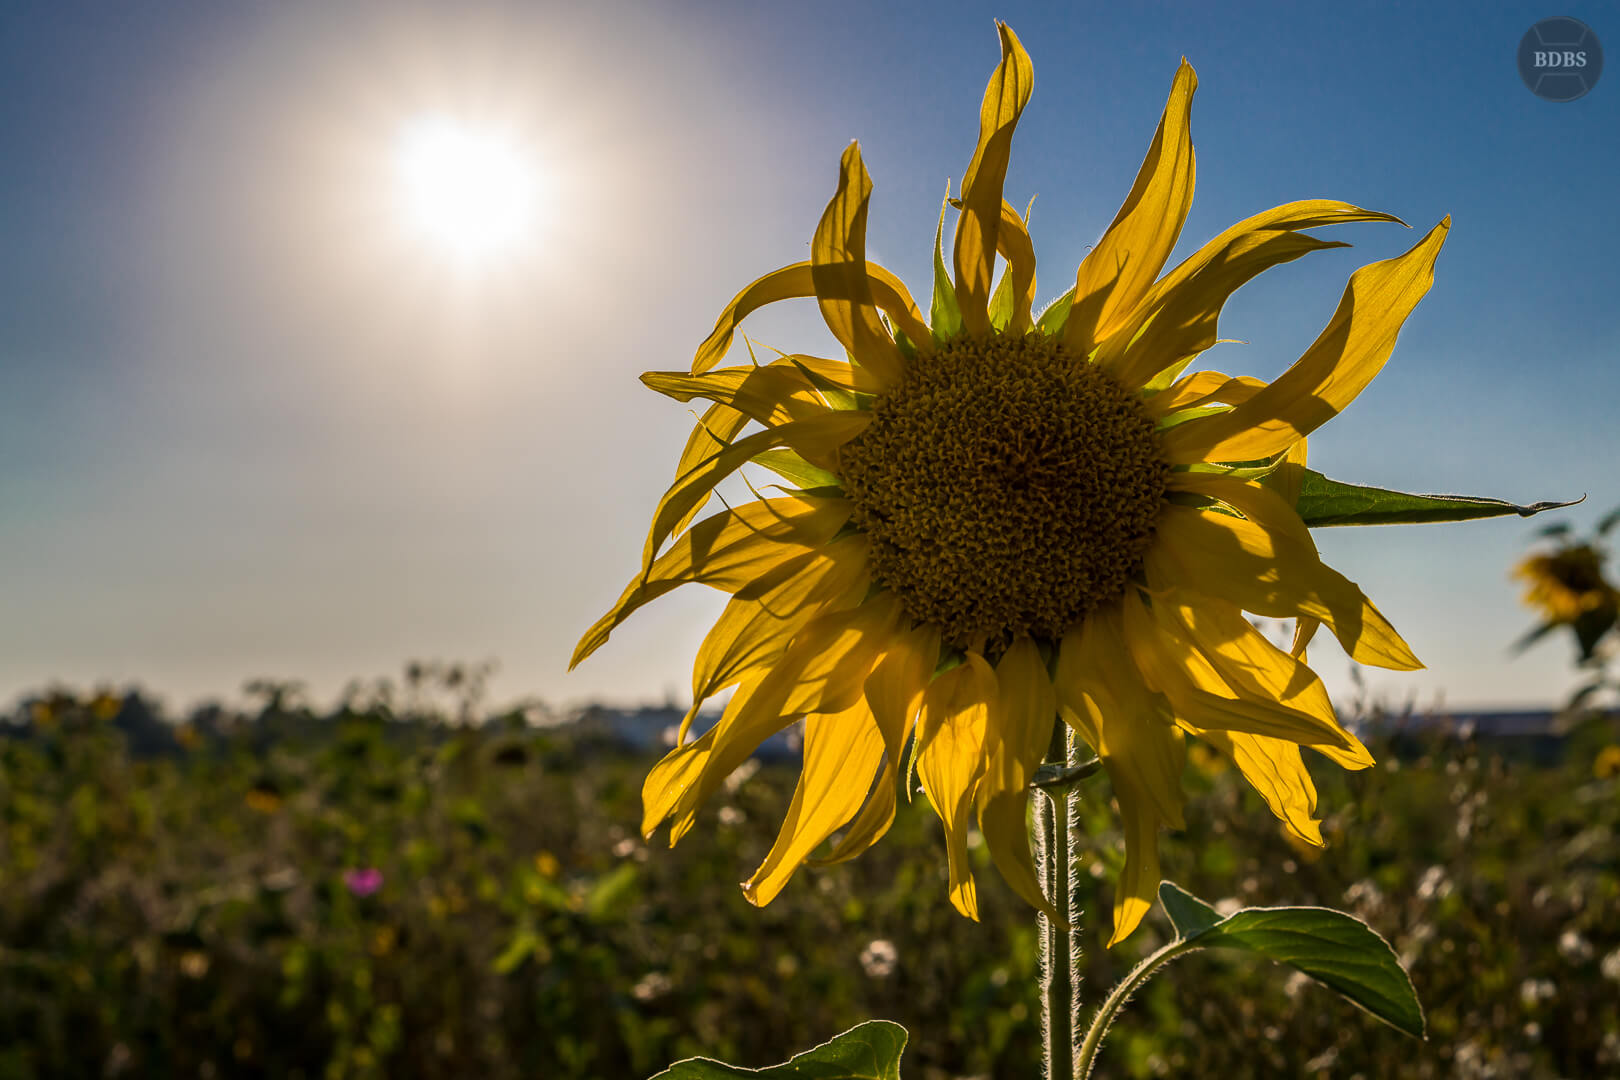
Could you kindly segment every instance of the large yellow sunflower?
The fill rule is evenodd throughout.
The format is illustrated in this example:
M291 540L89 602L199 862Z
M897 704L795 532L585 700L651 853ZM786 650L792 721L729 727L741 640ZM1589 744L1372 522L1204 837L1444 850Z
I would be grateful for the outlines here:
M1228 755L1294 835L1319 845L1314 788L1299 751L1305 745L1350 769L1370 765L1370 754L1337 720L1321 681L1302 662L1304 641L1325 624L1356 661L1401 670L1421 665L1359 587L1323 563L1294 505L1307 435L1349 403L1387 361L1402 322L1427 290L1449 218L1403 256L1357 270L1324 332L1294 365L1272 383L1186 367L1212 344L1225 298L1263 270L1333 244L1301 232L1324 224L1399 219L1328 199L1289 203L1237 223L1161 277L1189 209L1195 174L1187 119L1197 77L1183 61L1140 173L1113 223L1079 267L1074 286L1034 320L1035 260L1024 218L1002 198L1012 134L1031 91L1032 63L1010 28L999 26L1002 55L982 101L979 141L963 179L949 272L939 238L929 321L894 275L864 258L870 180L855 144L842 155L839 185L813 236L810 259L763 276L731 301L688 371L646 373L645 384L680 401L710 400L652 520L640 572L576 648L577 665L635 609L681 584L699 581L733 596L696 655L692 711L722 688L737 687L716 727L673 750L646 778L644 830L672 821L671 844L692 828L699 806L765 738L804 718L804 770L776 843L743 890L764 905L830 836L844 830L823 863L851 858L875 842L893 821L899 770L914 768L947 833L950 901L969 917L978 909L966 845L975 815L997 868L1020 895L1055 916L1037 882L1025 821L1031 781L1061 715L1104 760L1123 819L1127 855L1114 909L1116 942L1137 926L1159 886L1157 830L1183 827L1183 738L1190 733ZM741 319L764 304L813 296L848 361L797 355L720 368ZM752 461L798 485L692 523L718 482ZM1293 655L1270 644L1244 614L1299 620ZM1007 267L992 289L997 254Z

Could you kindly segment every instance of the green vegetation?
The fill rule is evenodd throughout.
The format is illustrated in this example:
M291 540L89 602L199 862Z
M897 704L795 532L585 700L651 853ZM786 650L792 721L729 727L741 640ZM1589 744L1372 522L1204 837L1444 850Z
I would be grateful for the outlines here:
M650 762L560 729L534 730L515 712L469 728L447 722L459 710L380 695L316 717L273 687L257 715L199 714L169 752L142 753L108 704L53 697L0 742L0 1077L153 1076L646 1078L676 1059L701 1054L755 1066L782 1060L872 1016L909 1027L906 1078L1038 1075L1034 917L989 871L981 875L982 926L950 910L937 821L905 802L892 834L858 861L800 875L768 909L751 909L736 886L766 853L793 787L794 769L769 765L729 786L674 852L638 838L640 780ZM1402 953L1428 1011L1429 1042L1416 1043L1300 980L1286 981L1242 954L1198 953L1146 989L1117 1025L1100 1070L1104 1076L1569 1077L1620 1073L1620 783L1612 725L1593 721L1568 741L1561 764L1535 764L1461 738L1372 744L1381 766L1360 775L1320 770L1326 852L1296 850L1233 772L1196 753L1189 767L1189 831L1166 840L1165 871L1200 896L1240 903L1337 905L1363 916ZM1107 912L1119 837L1101 777L1084 787L1091 840L1081 871L1093 913ZM1172 931L1160 912L1122 948L1104 953L1101 914L1086 927L1090 1002Z

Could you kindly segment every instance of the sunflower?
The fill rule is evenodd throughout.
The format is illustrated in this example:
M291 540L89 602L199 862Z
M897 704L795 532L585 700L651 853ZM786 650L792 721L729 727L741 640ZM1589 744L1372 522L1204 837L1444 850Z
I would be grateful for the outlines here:
M699 807L765 738L804 718L803 771L775 844L743 889L750 902L767 904L803 863L845 861L872 845L893 822L900 770L914 771L946 830L950 902L967 917L978 916L967 834L975 818L996 866L1015 892L1056 918L1038 883L1025 819L1032 779L1061 717L1102 757L1122 816L1126 856L1115 899L1113 944L1138 925L1160 884L1157 831L1184 827L1182 776L1188 734L1230 757L1294 836L1322 844L1303 745L1352 770L1373 762L1365 747L1338 722L1322 683L1303 662L1304 642L1325 625L1356 661L1404 671L1422 665L1358 587L1322 562L1295 505L1308 435L1351 401L1387 361L1402 322L1428 289L1449 218L1403 255L1356 271L1327 327L1292 367L1271 383L1187 367L1214 343L1225 298L1263 270L1335 244L1301 231L1331 224L1399 219L1328 199L1288 203L1235 224L1161 277L1191 203L1195 162L1187 123L1197 76L1183 60L1141 170L1117 217L1079 267L1074 285L1035 319L1036 267L1026 219L1002 197L1013 131L1031 93L1032 63L1011 29L998 23L1002 56L983 97L978 142L962 182L950 262L936 233L934 293L927 320L895 275L864 257L870 179L854 143L842 155L838 186L813 235L810 259L760 277L728 305L687 371L645 373L644 384L679 401L708 400L645 539L641 571L577 646L577 665L636 609L679 585L699 581L732 596L696 655L692 714L644 785L644 831L670 821L672 845L693 827ZM812 296L848 360L793 354L721 368L741 319L766 303ZM717 484L749 462L773 470L792 485L692 523ZM705 698L735 686L718 724L690 743L686 728ZM1244 616L1297 619L1294 651L1274 647Z
M1541 612L1547 622L1554 625L1572 624L1591 613L1613 612L1620 607L1620 593L1607 580L1603 571L1606 554L1590 543L1567 543L1552 552L1529 555L1514 569L1514 576L1526 582L1524 604Z

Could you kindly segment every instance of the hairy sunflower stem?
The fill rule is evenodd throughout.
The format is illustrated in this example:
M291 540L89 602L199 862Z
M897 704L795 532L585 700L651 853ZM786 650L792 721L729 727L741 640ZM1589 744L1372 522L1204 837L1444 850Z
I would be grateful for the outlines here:
M1078 913L1075 905L1076 883L1073 876L1073 826L1076 794L1072 785L1060 785L1045 792L1049 799L1037 804L1036 821L1037 856L1041 861L1045 890L1053 907L1070 926L1067 930L1042 912L1038 916L1040 944L1043 1042L1046 1080L1075 1080L1075 1042L1079 1017L1079 946L1075 925ZM1059 717L1055 723L1047 762L1065 768L1071 763L1072 741L1067 724Z

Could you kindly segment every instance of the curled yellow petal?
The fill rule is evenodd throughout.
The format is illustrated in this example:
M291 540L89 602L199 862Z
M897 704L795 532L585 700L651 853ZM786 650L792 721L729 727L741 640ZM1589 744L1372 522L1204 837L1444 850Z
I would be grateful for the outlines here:
M684 533L644 572L630 582L615 605L582 636L570 663L571 670L608 640L609 634L637 608L685 583L700 583L733 592L760 578L781 562L827 542L847 522L851 507L843 500L796 496L757 501L703 520Z
M1172 505L1165 507L1156 544L1143 560L1149 580L1224 599L1256 614L1280 618L1306 616L1328 624L1351 657L1359 662L1395 670L1414 670L1423 667L1406 643L1359 588L1341 574L1322 563L1306 527L1292 508L1263 486L1227 477L1188 473L1174 474L1171 488L1215 498L1239 511L1244 517Z
M1031 326L1031 314L1036 287L1036 260L1026 221L1011 204L1003 200L1001 218L997 236L997 250L1007 261L1007 267L989 303L989 321L996 330L1015 335L1027 333Z
M1241 732L1206 731L1198 735L1229 757L1279 820L1301 841L1316 847L1323 846L1320 824L1316 817L1317 792L1297 745L1289 741Z
M1396 217L1332 200L1305 200L1278 206L1230 227L1150 287L1135 308L1098 343L1095 360L1127 385L1157 385L1172 381L1186 362L1217 342L1217 322L1224 303L1238 288L1265 270L1308 253L1346 245L1299 235L1299 230L1351 222L1400 222Z
M1026 636L1014 641L995 668L997 695L987 715L984 739L985 771L976 795L981 830L997 869L1018 894L1060 925L1067 926L1067 917L1057 912L1041 889L1030 848L1030 834L1026 816L1031 781L1050 743L1057 716L1056 699L1044 663L1034 642Z
M1191 421L1166 434L1165 451L1171 461L1236 461L1266 458L1281 452L1342 410L1371 380L1388 360L1403 322L1432 285L1434 265L1451 225L1447 216L1406 254L1361 268L1353 274L1329 324L1297 362L1262 391L1230 412Z
M939 628L925 623L895 636L886 653L868 677L864 687L864 698L884 739L884 767L863 809L825 860L810 860L818 864L832 864L855 857L880 839L894 821L896 806L896 781L904 747L941 652Z
M854 609L829 612L817 616L799 633L777 662L755 681L744 681L715 728L693 743L676 749L669 758L703 747L702 761L696 772L682 771L677 778L682 790L660 804L672 819L672 844L691 828L698 808L730 773L743 763L763 741L804 713L841 711L858 701L866 677L885 647L899 611L892 594L880 593ZM663 817L650 822L644 816L644 833L656 827Z
M842 156L838 189L824 213L811 242L811 263L815 294L825 322L856 363L868 369L883 387L897 383L904 372L905 358L879 318L868 275L865 253L866 220L872 184L860 155L858 145L851 143Z
M1104 762L1121 811L1127 856L1115 894L1113 945L1133 932L1153 903L1161 880L1156 836L1161 825L1184 828L1182 774L1185 760L1184 737L1164 719L1162 707L1144 685L1126 641L1128 630L1117 607L1092 613L1083 625L1068 632L1060 645L1053 685L1066 718L1079 730Z
M691 720L706 698L776 660L786 649L790 641L809 620L824 611L851 605L865 594L868 578L866 537L855 534L782 562L759 579L739 590L710 629L697 653L692 680L692 707L681 726L679 741L683 741Z
M946 833L950 901L965 916L978 920L976 886L968 861L967 839L969 816L984 769L983 743L988 712L996 694L996 676L982 656L970 651L964 663L933 680L924 695L918 725L917 769L922 785L942 822Z
M1105 234L1079 266L1074 297L1064 332L1064 345L1079 355L1086 355L1135 308L1159 274L1175 245L1193 197L1195 162L1189 124L1191 104L1198 78L1184 58L1178 68L1163 114L1132 189Z
M1125 603L1124 620L1132 657L1150 684L1167 698L1178 720L1193 730L1230 730L1265 735L1313 746L1351 747L1353 739L1337 722L1278 701L1273 695L1254 689L1251 682L1233 677L1231 663L1221 654L1210 655L1201 650L1171 602L1156 596L1151 609L1133 599Z
M867 788L884 755L884 739L864 698L858 698L853 706L836 713L815 713L806 717L802 772L777 839L756 872L742 885L746 899L757 907L770 903L818 845L857 814L866 796Z
M966 332L980 336L989 332L988 304L1002 218L1003 190L1013 134L1019 118L1031 95L1033 76L1033 65L1014 32L1003 23L997 22L1001 43L1001 60L988 83L982 103L978 143L962 181L961 213L956 230L953 257L956 279L956 294Z
M696 374L710 370L723 359L730 349L735 332L747 315L773 302L788 299L815 297L816 293L812 262L807 260L773 271L752 283L738 294L723 311L710 334L697 349L691 371ZM894 274L877 264L868 262L866 268L874 301L913 341L928 341L927 327L916 305L903 284Z

